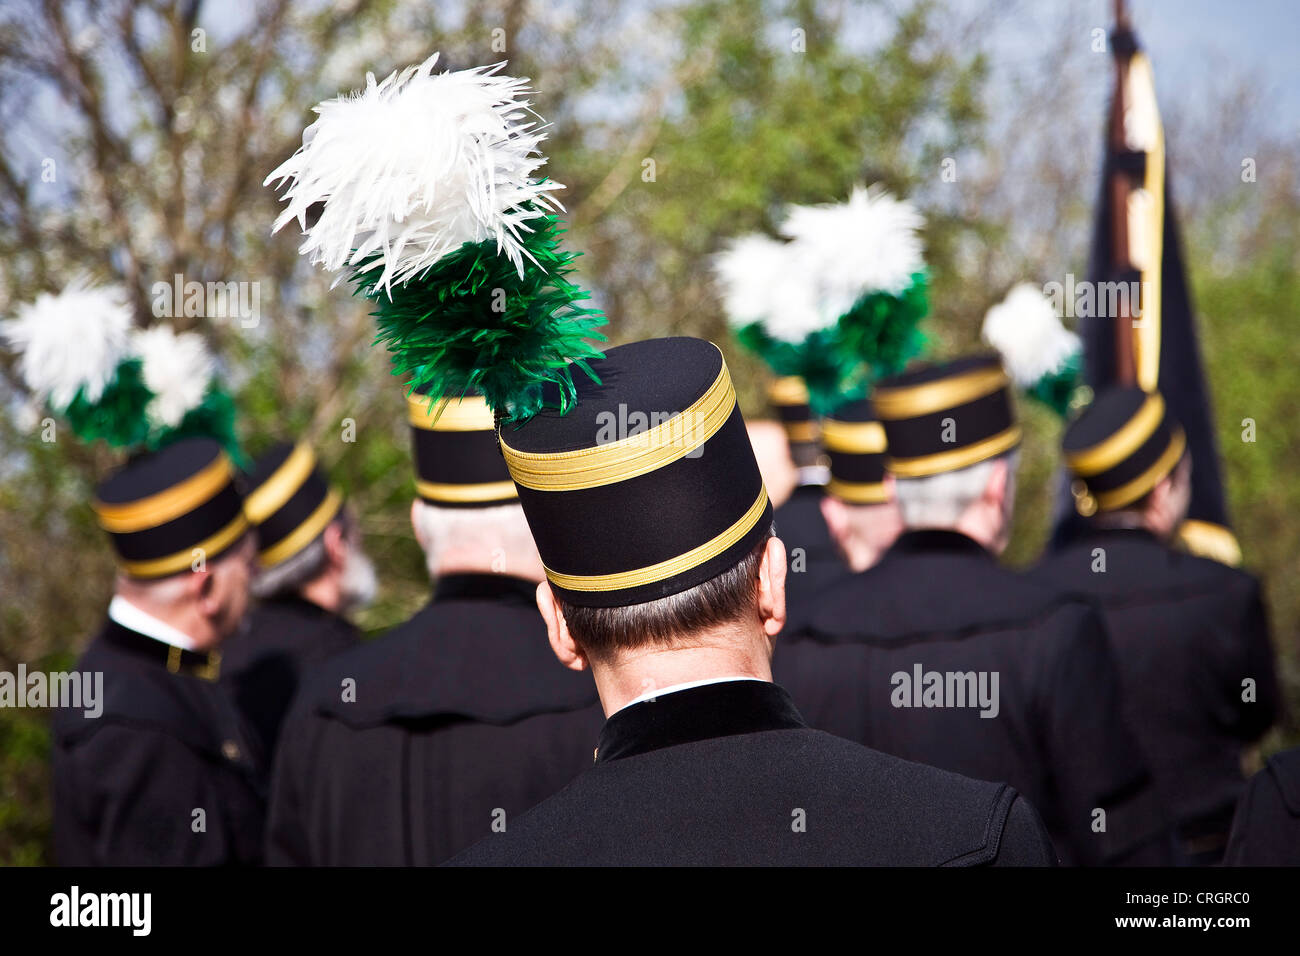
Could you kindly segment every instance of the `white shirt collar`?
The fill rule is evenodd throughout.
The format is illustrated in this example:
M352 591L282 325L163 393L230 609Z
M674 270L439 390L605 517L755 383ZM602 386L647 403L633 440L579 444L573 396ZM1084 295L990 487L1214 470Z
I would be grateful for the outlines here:
M656 688L645 693L630 701L620 710L638 703L653 700L671 693L716 683L748 680L755 681L760 679L747 676L730 676L692 681L671 685L662 689Z
M195 651L194 640L178 629L142 610L118 594L112 598L108 610L108 616L122 626L167 644L191 651Z

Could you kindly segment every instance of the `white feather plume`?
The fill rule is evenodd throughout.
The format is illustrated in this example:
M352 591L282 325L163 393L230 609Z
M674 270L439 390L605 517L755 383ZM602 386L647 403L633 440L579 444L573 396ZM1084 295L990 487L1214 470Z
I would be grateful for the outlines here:
M983 322L982 338L1001 354L1008 374L1021 387L1032 386L1046 375L1058 371L1081 346L1078 336L1064 327L1047 297L1032 283L1020 283L1012 288L1002 302L989 309Z
M868 188L856 187L846 203L791 207L781 230L798 248L801 261L805 263L818 310L829 324L848 311L862 295L875 291L899 294L911 284L913 274L924 269L923 248L918 231L923 225L922 216L909 201L899 200L878 185Z
M527 80L496 74L505 64L433 75L437 53L418 66L409 67L378 82L367 73L365 89L320 103L315 109L320 117L304 131L302 147L266 178L266 184L289 182L283 196L288 204L275 223L274 231L296 219L307 236L299 250L332 272L358 263L374 252L382 253L384 270L379 284L386 289L417 274L465 242L492 239L522 274L525 251L520 239L526 220L563 207L549 194L561 185L536 179L545 159L538 148L544 137L539 119L529 106ZM306 225L308 207L324 201L324 211L312 227Z
M34 302L20 306L14 319L0 324L0 335L21 355L18 368L31 391L58 409L65 409L82 389L89 402L97 401L112 378L127 349L132 313L125 290L116 285L93 287L85 278L78 278L59 294L42 293Z
M760 233L753 233L731 240L713 259L713 271L721 291L724 310L730 326L735 329L758 321L768 334L783 341L799 344L811 333L827 325L818 314L811 296L812 290L804 278L807 269L799 262L799 250L793 245Z
M201 336L195 333L176 333L170 326L161 325L134 332L131 338L132 352L142 361L142 380L154 395L145 411L152 425L173 428L179 425L185 414L200 404L215 372L215 360L209 352Z

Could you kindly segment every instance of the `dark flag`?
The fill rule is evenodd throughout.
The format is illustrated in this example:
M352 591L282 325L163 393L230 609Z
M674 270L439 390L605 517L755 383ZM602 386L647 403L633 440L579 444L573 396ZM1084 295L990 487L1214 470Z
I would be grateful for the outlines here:
M1230 529L1224 497L1208 387L1203 372L1177 222L1167 172L1164 135L1157 107L1151 66L1124 17L1122 9L1112 40L1117 69L1117 84L1108 119L1105 160L1088 272L1091 307L1079 302L1086 382L1094 391L1110 383L1136 384L1148 391L1160 390L1173 414L1184 427L1193 461L1193 487L1189 513L1177 536L1190 551L1234 565L1240 563L1240 549Z

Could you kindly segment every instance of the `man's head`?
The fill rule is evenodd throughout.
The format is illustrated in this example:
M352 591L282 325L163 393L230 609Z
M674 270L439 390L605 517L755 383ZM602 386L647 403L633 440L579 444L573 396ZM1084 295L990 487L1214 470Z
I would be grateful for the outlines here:
M503 574L532 581L543 581L544 571L521 506L516 503L474 508L455 508L438 506L417 498L412 504L411 519L415 536L425 555L427 569L433 579L452 574Z
M939 529L958 531L977 541L995 555L1004 551L1009 541L1015 497L1015 480L1018 452L1013 451L961 469L923 477L909 478L888 477L887 483L896 499L902 526L908 530Z
M1100 527L1141 527L1166 540L1171 539L1186 516L1190 503L1192 464L1183 429L1167 410L1159 393L1147 393L1134 386L1118 386L1100 392L1089 407L1068 427L1062 441L1066 461L1074 477L1075 503L1082 514Z
M264 600L290 596L305 598L334 613L342 613L368 605L375 597L378 587L377 577L373 564L365 551L358 523L350 508L345 506L317 537L295 554L273 566L261 568L253 581L252 590L256 597Z
M571 668L591 667L607 710L615 709L649 688L720 676L770 677L771 642L784 622L784 546L771 536L772 511L722 355L714 345L698 339L667 338L616 347L590 366L600 382L577 378L577 404L564 415L551 405L519 427L501 426L501 446L546 569L547 582L539 587L538 602L558 657Z
M377 587L375 572L363 548L358 523L338 491L330 486L309 445L280 443L258 458L249 474L245 510L257 530L259 570L252 587L256 596L263 599L294 596L306 599L333 613L341 613L372 601Z
M823 422L823 441L830 459L830 479L821 506L823 517L842 557L853 571L860 572L875 564L901 531L901 523L896 503L885 481L886 436L869 399L846 402Z
M138 579L122 573L117 579L116 593L146 612L178 629L192 640L196 651L211 651L240 626L248 607L251 581L256 563L255 536L246 533L237 545L213 560L203 562L191 568L161 579Z
M747 422L747 428L764 483L767 488L774 508L778 508L788 499L798 483L798 471L791 456L791 448L784 429L780 423L768 420Z
M116 592L186 634L200 650L214 647L237 627L246 609L251 568L255 547L230 459L216 442L208 439L187 439L134 458L99 487L94 506L100 525L107 531L117 553L120 571Z
M1015 475L1021 431L1015 420L1009 380L996 356L977 355L938 365L924 365L878 384L873 400L888 439L887 484L899 507L902 524L908 529L945 529L963 533L996 554L1007 546L1015 495Z

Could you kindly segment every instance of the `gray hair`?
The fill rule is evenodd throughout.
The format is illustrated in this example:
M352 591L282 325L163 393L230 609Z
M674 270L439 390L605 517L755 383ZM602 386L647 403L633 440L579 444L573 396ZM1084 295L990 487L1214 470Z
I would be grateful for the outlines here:
M428 573L435 578L439 576L444 554L453 544L457 549L480 550L487 555L499 550L507 557L521 553L535 553L536 547L520 503L513 503L482 507L456 508L436 506L417 498L413 517L418 539L424 549Z
M1013 494L1015 473L1019 454L1018 449L1013 451L960 469L929 476L912 478L896 478L895 487L898 506L904 526L908 528L950 528L956 526L966 511L980 499L988 484L996 462L1006 460L1010 474L1009 492Z
M253 596L263 600L297 593L325 570L329 561L323 531L304 548L279 564L260 570L249 586ZM349 538L353 531L354 523L346 505L327 527L337 525L343 538Z

